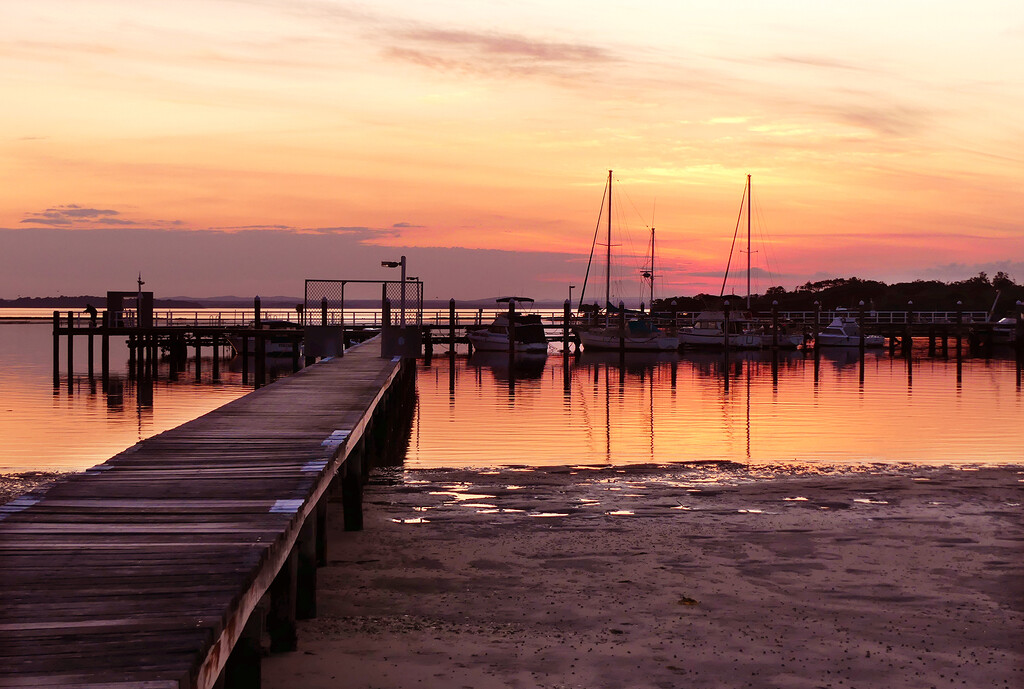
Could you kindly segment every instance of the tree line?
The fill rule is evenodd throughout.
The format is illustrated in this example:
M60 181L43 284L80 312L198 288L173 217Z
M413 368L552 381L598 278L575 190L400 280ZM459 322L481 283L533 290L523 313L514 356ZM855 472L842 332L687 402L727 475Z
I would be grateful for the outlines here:
M823 309L847 308L856 310L862 300L868 309L887 311L917 310L922 311L953 311L960 308L966 311L991 311L998 317L1014 311L1016 302L1024 299L1024 285L1017 284L1006 272L998 271L992 279L984 272L965 280L950 282L931 280L919 280L889 284L880 281L860 279L856 277L809 281L791 291L779 286L769 287L764 294L751 295L751 309L755 311L769 311L775 301L780 311L813 311L817 301ZM728 299L732 309L746 308L746 296L733 294L722 295L699 294L692 297L678 296L655 300L654 311L696 311L723 308L723 302Z

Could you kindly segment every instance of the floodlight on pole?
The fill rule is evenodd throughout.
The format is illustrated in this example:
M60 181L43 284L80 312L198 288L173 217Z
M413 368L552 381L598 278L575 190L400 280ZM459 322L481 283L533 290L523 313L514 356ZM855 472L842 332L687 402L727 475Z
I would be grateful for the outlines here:
M401 267L401 277L400 318L401 327L405 327L406 323L405 319L406 301L406 256L402 255L399 261L382 261L380 266L392 268Z

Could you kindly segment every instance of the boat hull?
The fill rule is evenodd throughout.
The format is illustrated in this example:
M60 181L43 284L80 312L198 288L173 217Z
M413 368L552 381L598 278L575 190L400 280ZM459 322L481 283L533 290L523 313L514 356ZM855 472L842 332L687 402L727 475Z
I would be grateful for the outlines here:
M851 335L845 336L820 334L818 338L815 342L816 346L829 347L860 347L860 337ZM885 344L885 338L877 335L869 335L864 338L865 347L883 347Z
M508 336L502 334L485 331L468 332L467 337L471 345L480 352L507 352L509 348ZM546 353L548 348L546 342L520 342L516 341L514 351L524 353Z
M719 331L692 331L682 330L678 338L681 345L691 347L725 347L725 334ZM735 333L729 335L729 346L738 349L757 349L761 347L761 336L756 333Z
M679 338L673 335L658 334L640 337L627 335L621 338L617 330L609 331L579 331L580 342L585 350L594 351L616 351L620 350L642 352L653 352L676 351L679 346Z

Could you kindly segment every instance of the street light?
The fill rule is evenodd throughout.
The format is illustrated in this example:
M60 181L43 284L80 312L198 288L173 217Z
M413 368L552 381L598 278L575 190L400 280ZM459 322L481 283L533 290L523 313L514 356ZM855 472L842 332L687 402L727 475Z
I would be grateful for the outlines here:
M406 288L406 256L402 255L399 261L382 261L380 266L392 268L401 267L401 290L400 319L401 327L405 328Z
M571 307L572 301L572 291L577 286L570 284L568 288L569 292L568 291L569 296L568 299Z

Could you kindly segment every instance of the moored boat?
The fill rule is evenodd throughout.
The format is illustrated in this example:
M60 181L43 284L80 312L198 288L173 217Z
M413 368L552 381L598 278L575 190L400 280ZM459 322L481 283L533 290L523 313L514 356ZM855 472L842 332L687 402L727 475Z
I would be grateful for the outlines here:
M856 319L850 316L837 315L828 326L818 333L815 346L829 346L856 347L860 345L861 339L861 332L860 327ZM885 345L885 338L880 335L865 335L863 339L865 347L881 347Z
M693 326L680 328L678 338L681 345L691 347L724 347L726 343L726 320L724 311L707 311L699 313ZM742 349L755 349L762 347L762 334L752 327L752 322L749 317L742 314L730 315L728 326L728 345L733 348Z
M514 333L514 352L547 353L547 340L545 330L539 314L516 312L512 321ZM467 338L473 347L482 352L507 352L509 348L509 338L510 322L508 313L499 313L487 328L476 329L467 331ZM533 305L534 299L525 297L503 297L496 300L500 305Z
M635 312L624 320L618 320L627 314L617 313L611 303L612 191L612 171L609 170L607 186L608 209L606 270L605 281L605 298L606 306L603 316L595 311L595 318L604 318L604 325L580 326L576 328L580 343L585 350L596 351L655 352L676 351L679 346L679 339L675 334L661 329L646 314ZM655 230L651 226L649 265L642 273L642 278L648 282L651 304L653 309L654 298L655 268ZM584 279L584 292L587 284ZM595 231L595 244L597 236ZM583 297L581 292L581 305Z

